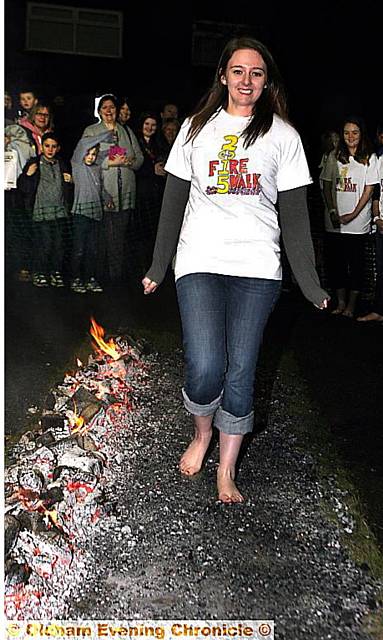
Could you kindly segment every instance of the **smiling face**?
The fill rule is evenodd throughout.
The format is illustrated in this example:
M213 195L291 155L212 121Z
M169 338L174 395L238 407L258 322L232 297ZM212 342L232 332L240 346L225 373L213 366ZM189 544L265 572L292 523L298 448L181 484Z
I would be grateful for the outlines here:
M116 114L117 110L112 100L106 99L102 104L99 110L100 116L102 120L105 124L111 124L115 123L116 119Z
M351 155L355 155L358 146L361 138L361 133L360 129L356 124L352 123L345 123L343 131L344 140L349 151Z
M45 106L37 105L37 110L34 116L33 122L38 129L43 132L48 128L50 115L49 109Z
M52 161L60 150L60 147L57 141L53 139L49 138L48 138L43 142L42 147L42 153L45 159L49 161Z
M142 131L145 138L149 138L153 136L156 131L157 127L157 123L155 119L149 117L144 120L142 127Z
M239 49L233 53L229 60L225 71L221 76L221 80L222 84L226 85L228 90L228 101L227 112L232 115L236 115L247 116L251 115L254 105L261 95L264 89L267 79L267 70L266 65L261 55L253 49Z

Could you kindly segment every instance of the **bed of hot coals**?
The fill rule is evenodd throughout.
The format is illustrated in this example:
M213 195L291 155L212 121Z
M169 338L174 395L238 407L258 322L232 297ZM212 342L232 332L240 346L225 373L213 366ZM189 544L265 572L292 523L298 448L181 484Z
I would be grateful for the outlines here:
M87 562L81 540L89 535L92 527L111 508L104 498L110 460L119 454L110 445L111 435L122 428L128 428L130 415L135 407L135 399L148 374L143 355L144 342L121 336L105 341L103 329L92 319L90 332L94 341L95 353L89 356L87 366L77 360L77 370L66 375L63 382L51 391L43 409L38 431L25 433L11 451L11 463L5 471L5 605L7 619L35 619L54 616L58 613L57 602L65 601Z
M290 367L269 371L267 362L259 371L257 390L259 414L265 417L244 452L237 481L247 500L242 504L227 506L217 500L215 483L219 452L216 433L202 473L188 480L179 473L178 461L190 439L193 421L183 408L180 390L183 379L182 352L178 349L160 354L124 337L125 331L121 329L108 354L98 352L54 389L42 416L40 434L26 434L12 452L15 463L7 469L6 564L6 609L8 618L23 620L110 620L203 619L218 620L275 619L277 640L337 640L371 640L364 617L380 608L382 583L371 576L368 564L355 564L344 541L351 538L357 525L347 505L347 491L338 487L336 475L318 475L318 462L296 434L296 415L307 430L314 426L321 408L309 400L309 390L300 372L292 373Z

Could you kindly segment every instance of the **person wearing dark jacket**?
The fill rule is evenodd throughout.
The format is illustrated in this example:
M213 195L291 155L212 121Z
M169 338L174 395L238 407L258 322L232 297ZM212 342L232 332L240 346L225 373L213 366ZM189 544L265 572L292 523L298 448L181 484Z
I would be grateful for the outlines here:
M42 154L28 161L18 181L23 196L25 209L31 212L33 224L34 255L35 269L34 267L33 285L40 287L46 287L50 285L56 287L64 287L62 273L64 250L64 237L67 227L72 196L72 176L61 159L57 157L60 149L59 141L54 133L50 132L42 135Z

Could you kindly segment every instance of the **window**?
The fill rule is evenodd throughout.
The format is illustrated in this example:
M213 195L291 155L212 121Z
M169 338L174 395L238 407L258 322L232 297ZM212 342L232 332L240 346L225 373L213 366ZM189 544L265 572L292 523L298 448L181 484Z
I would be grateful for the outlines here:
M249 25L206 21L198 21L193 23L192 46L192 64L195 66L208 66L215 67L226 42L233 37L251 33L255 29ZM259 31L259 26L256 30Z
M30 2L27 8L27 39L26 48L29 50L103 57L122 57L122 13L117 11L105 11L57 5L36 3Z

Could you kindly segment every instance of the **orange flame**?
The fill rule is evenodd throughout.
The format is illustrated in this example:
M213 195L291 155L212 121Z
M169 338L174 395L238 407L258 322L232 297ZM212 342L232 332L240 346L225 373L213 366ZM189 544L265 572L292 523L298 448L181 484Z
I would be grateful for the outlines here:
M71 427L74 427L71 432L73 434L80 433L81 436L82 432L82 429L85 423L83 416L77 414L77 409L75 401L74 403L74 410L73 415L69 415L69 422Z
M90 334L100 349L100 350L109 355L115 360L119 359L120 355L117 350L114 342L111 338L107 343L103 340L105 333L104 328L96 323L95 319L91 316L91 323Z

